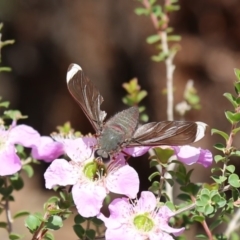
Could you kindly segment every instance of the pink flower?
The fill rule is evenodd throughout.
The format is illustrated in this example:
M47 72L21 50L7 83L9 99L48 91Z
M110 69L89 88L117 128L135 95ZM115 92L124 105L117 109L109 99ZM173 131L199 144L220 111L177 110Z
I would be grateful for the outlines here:
M20 170L21 168L21 161L19 157L16 152L15 146L13 145L17 144L21 145L25 147L32 147L33 144L38 140L40 136L37 131L36 131L32 128L26 125L20 125L11 127L7 130L2 126L0 128L0 176L10 175L14 174Z
M139 179L135 170L125 163L125 158L121 153L114 156L114 160L110 161L108 167L94 158L94 150L93 148L97 143L95 138L85 137L84 138L70 139L57 139L62 142L66 153L71 160L69 162L64 159L55 159L46 171L44 175L46 183L46 188L50 189L58 185L62 186L73 185L72 192L74 202L80 214L85 217L95 216L99 213L105 198L110 191L112 192L126 195L131 198L135 197L139 188Z
M32 146L32 150L31 153L32 157L39 160L43 160L46 162L50 162L52 161L61 155L65 154L64 153L64 151L63 144L59 142L54 141L51 137L45 136L39 137L39 140Z
M62 144L55 142L49 137L41 137L39 133L31 127L26 125L17 125L14 121L7 131L4 126L0 126L0 176L10 175L14 174L20 170L22 166L21 160L17 154L15 148L15 144L21 145L28 148L32 148L32 154L34 158L49 161L54 159L59 156L63 154L63 149Z
M173 148L178 159L180 161L188 165L193 165L191 164L197 163L202 165L205 167L209 167L212 163L213 159L212 154L209 150L205 149L197 148L191 146L185 145L187 146L174 146Z
M181 234L184 230L184 228L177 229L169 226L168 223L169 219L175 214L166 206L159 207L158 204L159 203L153 193L147 191L143 191L138 201L131 202L126 198L122 198L116 199L111 202L109 206L110 215L107 219L101 212L98 216L104 222L107 229L105 234L106 240L130 240L134 239L143 240L147 239L154 240L173 240L173 238L170 234L177 236Z

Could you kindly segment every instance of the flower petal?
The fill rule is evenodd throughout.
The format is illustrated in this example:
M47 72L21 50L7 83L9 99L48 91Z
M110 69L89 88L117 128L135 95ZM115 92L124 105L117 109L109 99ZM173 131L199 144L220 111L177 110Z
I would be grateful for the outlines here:
M136 157L144 155L150 148L150 147L145 146L141 146L139 147L125 148L123 151L128 154L134 157Z
M193 165L191 164L197 163L198 160L200 155L200 150L201 149L190 146L186 145L187 146L173 146L174 151L177 156L178 160L188 165Z
M71 164L64 159L57 159L53 161L44 174L46 188L50 189L54 187L55 186L59 185L61 186L72 185L76 183L78 178L78 173L77 171L72 164Z
M40 160L43 160L47 162L50 162L58 157L64 153L63 144L59 142L55 142L52 138L46 136L42 136L41 138L40 136L40 141L38 145L34 146L33 146L31 154L32 154L33 158Z
M155 208L157 203L156 198L152 192L148 191L145 191L141 192L141 197L139 199L137 204L135 208L136 208L136 210L140 211L149 212L153 211Z
M87 141L85 138L79 138L75 139L65 139L63 143L64 145L64 149L67 155L75 162L82 162L91 157L93 157L93 150L91 147L92 142L88 139ZM93 139L92 141L94 141Z
M133 240L135 239L140 240L144 240L147 238L140 237L142 236L135 231L126 225L119 228L111 229L108 228L105 233L105 236L106 240Z
M88 184L86 185L79 185L77 184L73 186L72 193L74 202L80 215L84 217L91 217L95 216L99 214L102 207L104 198L106 197L106 193L105 188L98 186Z
M209 150L201 149L200 157L199 158L198 163L203 165L204 167L208 167L212 164L213 160L213 158L212 154Z
M40 134L35 130L31 127L26 125L19 125L9 130L9 141L14 144L18 144L23 146L26 147L31 147L35 145L39 144L40 138Z
M137 172L131 167L128 165L126 165L119 168L115 171L111 171L107 177L106 180L106 185L108 189L112 192L116 193L123 194L131 198L135 198L139 190L139 180Z
M106 227L112 229L121 227L122 224L128 221L127 217L128 217L132 209L132 207L129 203L128 199L126 198L117 198L112 201L109 206L110 215L108 218L106 217L101 213L97 217L103 221L104 221Z
M4 151L1 151L0 156L0 176L3 176L10 175L14 174L20 170L22 165L21 166L21 161L17 154L16 154L14 146L9 145Z

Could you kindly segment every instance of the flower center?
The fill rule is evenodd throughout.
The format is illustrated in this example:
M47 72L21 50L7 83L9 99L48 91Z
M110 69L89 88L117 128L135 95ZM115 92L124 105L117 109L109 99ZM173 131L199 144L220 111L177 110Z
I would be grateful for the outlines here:
M105 175L106 171L104 164L102 164L97 161L93 161L88 163L84 166L84 172L85 176L91 180L96 181L94 180L98 180L100 179Z
M146 214L137 215L134 219L133 221L135 226L138 230L144 230L142 231L147 232L151 231L154 226L154 223L151 218L150 218L148 213L144 213Z

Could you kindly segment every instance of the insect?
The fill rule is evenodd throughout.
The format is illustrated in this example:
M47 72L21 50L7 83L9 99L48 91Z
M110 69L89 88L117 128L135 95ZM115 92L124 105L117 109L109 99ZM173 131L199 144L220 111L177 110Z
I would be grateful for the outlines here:
M71 64L68 69L67 74L67 85L71 94L80 106L91 123L96 133L98 141L98 146L94 153L95 157L100 159L106 164L110 159L112 154L118 152L127 147L143 146L176 145L185 145L200 140L204 135L206 127L206 124L201 122L181 121L170 121L152 122L141 125L139 123L139 114L138 107L136 106L131 107L116 114L105 122L106 112L101 110L100 106L103 101L103 98L99 92L88 78L85 77L81 67L76 64Z

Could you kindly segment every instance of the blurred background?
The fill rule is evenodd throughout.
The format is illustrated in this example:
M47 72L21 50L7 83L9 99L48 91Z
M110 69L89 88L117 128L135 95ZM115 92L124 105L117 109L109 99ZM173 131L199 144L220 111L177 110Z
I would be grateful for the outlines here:
M165 86L165 64L151 61L151 56L157 52L153 45L148 45L145 40L150 35L155 34L155 30L149 18L144 16L138 17L133 10L141 4L137 1L85 0L0 0L0 22L4 22L3 39L16 39L15 45L2 48L2 59L3 65L12 66L12 73L0 73L0 96L11 102L11 108L18 109L25 115L30 117L23 122L35 128L43 135L48 135L55 130L56 126L70 120L74 128L85 134L94 130L67 90L65 78L68 65L73 62L81 65L85 73L99 89L105 100L102 107L110 116L126 107L121 100L125 93L121 85L136 76L142 88L148 91L149 95L143 102L147 107L147 113L152 121L166 120L166 96L161 93ZM229 131L229 125L225 119L223 111L231 107L222 95L226 92L233 92L233 83L235 79L233 68L240 68L240 0L203 0L199 1L185 0L180 0L181 10L173 13L171 17L171 24L175 29L175 33L182 35L181 48L175 59L176 70L174 75L175 79L175 103L181 101L185 85L189 79L193 79L201 100L202 107L200 111L193 110L187 116L187 120L204 121L210 126L225 131ZM38 173L33 181L26 178L27 187L20 193L16 193L16 199L21 206L32 211L42 211L42 203L50 196L51 192L45 190L42 175L46 165ZM71 229L71 221L68 229L68 224L60 231L55 234L56 239L76 239ZM139 173L148 168L148 161L134 158L131 163ZM212 149L212 144L219 139L215 136L209 135L196 146ZM195 176L198 181L207 181L206 171L201 165L197 170ZM26 234L20 218L14 226L14 231ZM147 189L149 183L147 181L148 172L144 171L143 176L147 183L142 183L141 189ZM7 239L4 230L0 230L0 239ZM13 203L11 208L13 212L18 210L19 206Z

